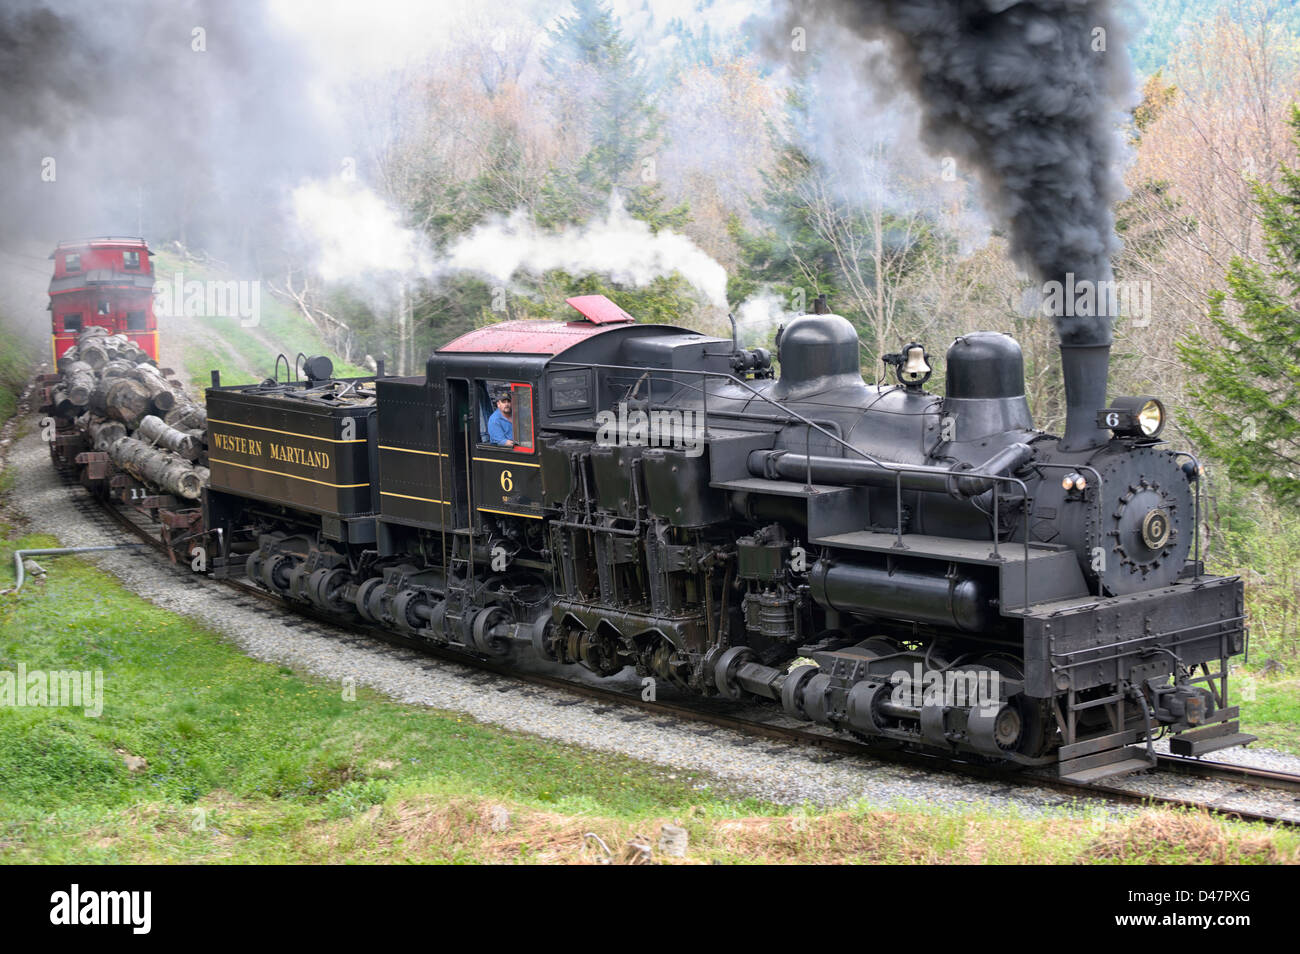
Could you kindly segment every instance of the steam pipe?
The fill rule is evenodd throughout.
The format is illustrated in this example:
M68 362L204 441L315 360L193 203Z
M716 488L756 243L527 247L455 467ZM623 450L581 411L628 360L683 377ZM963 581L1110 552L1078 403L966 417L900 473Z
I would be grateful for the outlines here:
M945 467L910 465L905 469L863 460L804 455L778 450L758 450L750 453L747 469L754 475L770 479L805 480L810 470L813 480L830 484L862 485L904 490L950 494L955 497L968 498L989 491L997 477L1012 473L1033 459L1034 452L1027 444L1013 443L999 451L982 464L969 471Z

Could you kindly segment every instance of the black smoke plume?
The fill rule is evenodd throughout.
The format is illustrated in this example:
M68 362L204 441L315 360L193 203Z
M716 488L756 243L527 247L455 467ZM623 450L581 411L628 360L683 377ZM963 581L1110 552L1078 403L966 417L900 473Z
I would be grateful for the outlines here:
M1132 96L1132 72L1112 0L818 0L814 8L831 12L840 25L868 39L885 39L892 49L892 71L922 105L925 142L936 155L949 156L977 176L988 212L1006 229L1014 258L1043 282L1100 283L1112 280L1110 260L1117 247L1112 208L1123 195L1117 117ZM1112 315L1057 314L1055 319L1063 345L1109 344ZM806 7L792 14L792 22L806 20ZM809 47L817 40L810 30Z
M264 250L277 248L283 189L304 177L337 168L337 157L311 112L310 74L300 46L261 2L235 4L206 0L123 0L107 5L71 0L5 0L0 15L0 191L5 214L0 223L0 239L45 241L99 234L144 234L155 245L172 238L244 266L255 262ZM42 176L53 159L54 177Z

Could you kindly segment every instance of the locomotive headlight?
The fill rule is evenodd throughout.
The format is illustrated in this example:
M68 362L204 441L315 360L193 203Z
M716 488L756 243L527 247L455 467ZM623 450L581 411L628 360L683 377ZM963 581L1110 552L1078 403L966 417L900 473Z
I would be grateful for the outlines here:
M1081 492L1087 488L1087 479L1082 475L1075 472L1071 472L1062 479L1062 486L1065 491L1077 491Z
M1138 413L1137 417L1140 428L1145 436L1153 436L1161 430L1164 424L1164 409L1160 402L1153 399L1146 402Z
M1098 413L1098 426L1110 429L1118 436L1153 438L1159 434L1166 422L1166 412L1162 403L1156 397L1129 397L1116 399L1111 406Z

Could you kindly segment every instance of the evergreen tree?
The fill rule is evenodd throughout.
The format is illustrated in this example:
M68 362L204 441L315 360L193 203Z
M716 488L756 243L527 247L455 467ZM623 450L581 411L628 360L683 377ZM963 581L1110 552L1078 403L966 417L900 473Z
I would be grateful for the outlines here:
M544 226L583 221L605 210L611 190L620 190L629 213L656 228L680 226L688 217L685 206L665 210L663 197L655 182L652 153L658 141L661 125L650 82L637 56L632 42L624 38L617 18L602 0L574 0L572 15L560 19L550 31L550 46L542 61L555 93L568 107L560 121L580 126L586 149L568 176L554 176L539 201L538 219Z
M1221 342L1196 334L1179 344L1180 356L1196 377L1191 386L1193 400L1203 413L1188 429L1208 453L1225 464L1233 478L1251 486L1264 486L1282 502L1300 508L1300 169L1282 167L1280 189L1258 181L1253 187L1269 263L1266 267L1234 257L1226 273L1227 292L1218 289L1211 294L1209 313ZM1293 106L1289 121L1296 146L1300 150L1300 108ZM1228 296L1241 315L1235 321L1228 316Z

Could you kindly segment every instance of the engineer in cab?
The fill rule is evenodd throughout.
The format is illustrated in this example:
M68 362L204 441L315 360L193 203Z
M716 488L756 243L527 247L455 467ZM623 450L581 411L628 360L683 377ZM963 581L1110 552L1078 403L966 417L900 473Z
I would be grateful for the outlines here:
M512 400L510 392L504 389L498 389L495 394L495 409L490 416L488 422L488 432L489 440L493 445L511 447L515 445L513 429L512 406Z

